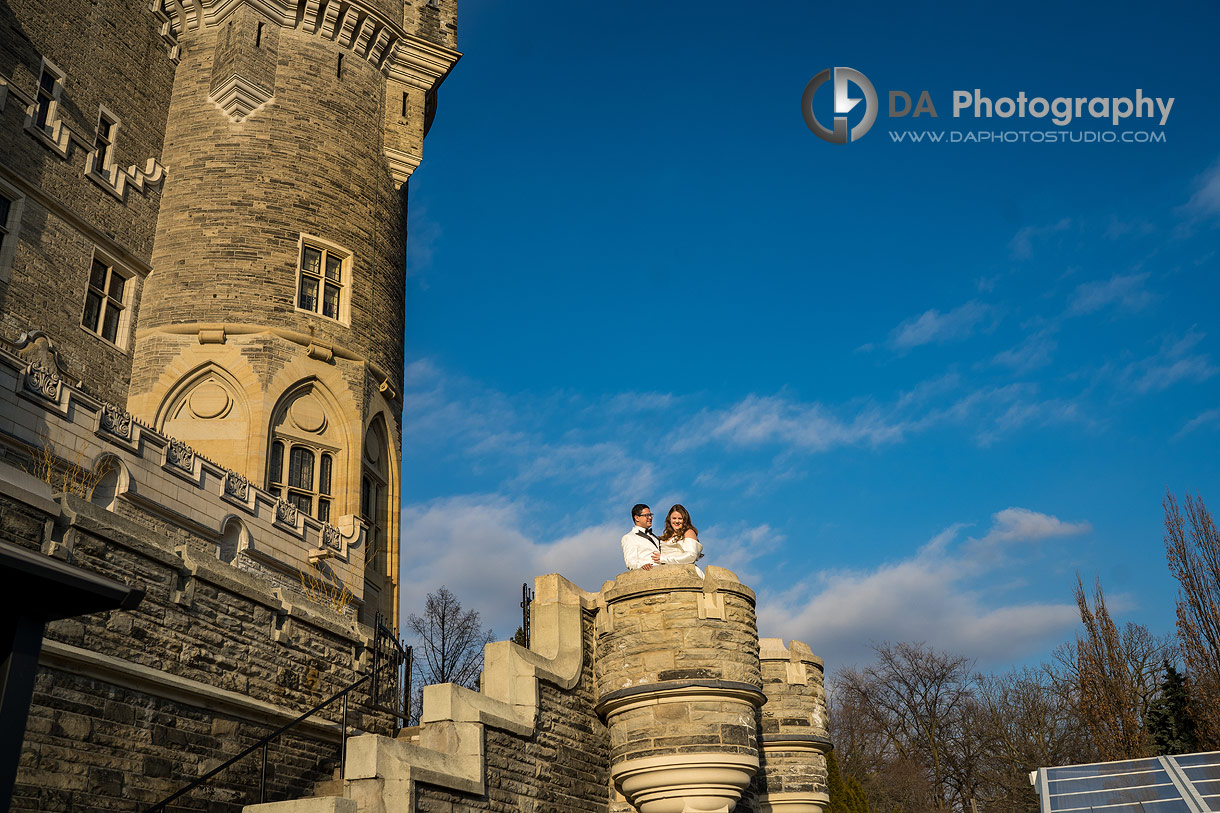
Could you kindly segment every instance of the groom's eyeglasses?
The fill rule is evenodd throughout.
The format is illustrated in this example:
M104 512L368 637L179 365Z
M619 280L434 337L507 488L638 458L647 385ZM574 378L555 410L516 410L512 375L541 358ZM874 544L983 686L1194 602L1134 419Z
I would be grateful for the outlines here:
M645 513L641 513L639 516L643 517L652 518L654 514L646 512Z

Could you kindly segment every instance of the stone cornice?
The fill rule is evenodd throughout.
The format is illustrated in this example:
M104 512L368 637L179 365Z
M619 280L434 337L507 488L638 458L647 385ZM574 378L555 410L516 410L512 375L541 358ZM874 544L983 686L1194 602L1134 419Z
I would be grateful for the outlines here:
M776 750L814 750L824 754L833 750L833 743L827 738L822 736L785 733L759 734L759 740L765 749Z
M760 708L766 701L766 697L759 688L748 683L719 680L676 680L657 682L614 691L600 698L594 710L603 718L639 707L656 705L664 703L737 700Z
M162 22L162 32L173 58L177 57L179 39L184 31L219 26L244 3L282 28L295 28L334 41L342 47L353 51L392 78L427 92L436 88L462 56L460 52L431 42L405 30L399 21L386 17L375 6L354 0L233 0L169 0L163 13L160 0L150 0L149 10Z
M427 91L434 89L447 75L462 56L460 52L434 44L412 34L405 34L394 49L387 64L388 72L392 78Z

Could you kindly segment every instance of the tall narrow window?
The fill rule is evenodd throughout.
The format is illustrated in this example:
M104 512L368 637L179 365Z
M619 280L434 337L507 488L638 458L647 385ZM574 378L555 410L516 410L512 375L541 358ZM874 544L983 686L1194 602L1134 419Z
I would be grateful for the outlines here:
M82 325L88 330L99 335L108 342L119 345L119 332L126 305L126 298L128 290L128 280L100 258L95 257L92 264L82 321Z
M99 119L95 138L93 172L102 174L111 161L114 138L116 127L116 122L103 113L99 115Z
M323 453L320 457L319 464L318 491L319 495L317 519L324 522L330 522L332 458L330 454Z
M268 491L279 497L283 497L283 466L284 444L278 440L272 443L269 465L269 476Z
M2 192L0 192L0 256L8 245L10 240L9 236L10 232L8 225L9 218L12 210L13 200Z
M38 127L45 128L48 122L52 105L56 100L58 95L57 90L61 77L44 64L40 76L38 88L35 116L35 122Z
M296 506L300 511L312 515L313 511L314 476L314 453L309 449L294 445L289 454L288 487L288 501Z
M350 256L332 247L302 242L297 305L300 309L313 312L335 320L344 321L346 277L349 272Z

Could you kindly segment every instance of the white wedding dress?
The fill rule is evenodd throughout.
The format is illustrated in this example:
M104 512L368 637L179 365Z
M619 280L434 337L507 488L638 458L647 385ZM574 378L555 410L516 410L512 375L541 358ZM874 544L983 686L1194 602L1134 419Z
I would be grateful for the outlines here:
M702 545L695 537L685 538L672 537L660 542L661 564L694 564L702 555ZM705 577L703 571L696 566L696 570L701 578Z

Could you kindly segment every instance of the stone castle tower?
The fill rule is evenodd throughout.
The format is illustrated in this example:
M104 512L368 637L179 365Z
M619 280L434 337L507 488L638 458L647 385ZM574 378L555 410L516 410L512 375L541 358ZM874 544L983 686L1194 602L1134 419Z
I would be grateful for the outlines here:
M267 726L283 723L368 671L377 613L396 626L407 184L420 161L441 85L456 60L456 0L0 0L0 586L20 585L27 567L53 580L78 567L142 597L139 608L67 618L53 588L32 600L19 590L0 590L0 650L12 644L13 618L45 625L15 787L13 810L143 809ZM280 793L330 774L335 712L285 741L307 755L279 774ZM360 730L392 729L388 715L367 707L352 714ZM212 799L237 799L241 781L227 780ZM0 753L0 798L15 781ZM0 729L10 727L8 694L0 690Z
M439 4L384 2L366 5L308 0L249 3L208 0L191 5L165 4L166 26L179 57L168 107L162 163L171 168L161 203L133 349L128 409L136 417L284 499L281 508L354 533L356 518L365 520L367 537L361 597L367 610L395 616L398 551L398 473L404 329L406 181L419 162L435 103L435 89L457 59Z
M437 89L456 61L454 0L186 0L108 0L91 12L70 1L10 0L1 76L5 151L0 166L0 338L26 359L53 353L52 371L131 415L137 422L231 473L231 491L253 485L274 500L263 509L304 540L296 552L280 544L262 558L270 569L304 570L321 560L356 598L362 620L396 616L406 190L435 111ZM240 548L251 536L248 522L227 531Z

